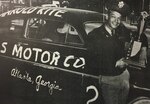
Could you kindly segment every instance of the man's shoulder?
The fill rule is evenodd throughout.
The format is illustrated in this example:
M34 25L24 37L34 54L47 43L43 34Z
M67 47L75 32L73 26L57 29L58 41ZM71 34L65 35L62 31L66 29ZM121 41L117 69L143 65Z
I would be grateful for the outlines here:
M101 35L104 30L104 26L103 25L101 26L97 28L96 28L87 35L90 36L97 36L98 34L98 37L100 33Z

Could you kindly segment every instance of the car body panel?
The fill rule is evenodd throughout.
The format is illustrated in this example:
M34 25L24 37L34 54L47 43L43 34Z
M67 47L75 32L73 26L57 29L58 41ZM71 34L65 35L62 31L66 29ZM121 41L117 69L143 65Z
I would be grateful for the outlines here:
M1 59L0 62L4 64L0 65L2 67L0 80L4 83L0 87L2 93L0 95L3 98L1 102L5 104L10 102L13 104L19 103L26 104L24 103L33 104L41 104L45 103L58 104L80 104L91 103L95 104L101 100L101 94L99 94L99 78L96 71L95 73L92 68L91 71L87 69L87 50L85 46L85 39L87 35L84 29L84 22L100 21L102 17L99 13L89 11L59 8L35 7L21 8L9 11L0 15L0 21L1 25L0 34L0 55ZM60 28L52 28L63 34L67 34L64 40L60 42L60 37L55 40L51 40L47 38L41 38L42 34L47 30L40 30L39 27L48 24L49 20L53 26L57 23L65 23L70 25L65 25ZM36 35L40 32L40 36L37 39ZM47 32L46 34L53 33L51 32Z

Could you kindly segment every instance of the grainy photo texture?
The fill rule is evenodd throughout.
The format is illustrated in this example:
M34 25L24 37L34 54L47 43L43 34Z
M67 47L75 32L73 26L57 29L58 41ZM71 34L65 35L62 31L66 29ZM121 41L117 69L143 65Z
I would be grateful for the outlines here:
M150 24L150 0L0 0L0 104L150 104Z

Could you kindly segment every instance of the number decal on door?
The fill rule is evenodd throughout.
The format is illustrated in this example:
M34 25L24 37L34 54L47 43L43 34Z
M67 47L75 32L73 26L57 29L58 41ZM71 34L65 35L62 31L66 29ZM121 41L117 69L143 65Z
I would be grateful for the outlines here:
M91 85L87 87L86 92L88 92L90 90L94 90L95 94L95 96L91 99L88 100L86 104L89 104L97 100L97 99L99 95L98 91L96 87L92 85Z

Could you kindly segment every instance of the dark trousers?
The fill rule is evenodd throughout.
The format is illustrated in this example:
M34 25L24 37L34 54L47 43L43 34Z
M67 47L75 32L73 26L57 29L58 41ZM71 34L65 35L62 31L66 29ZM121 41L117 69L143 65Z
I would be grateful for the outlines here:
M100 85L102 92L102 96L103 96L105 104L126 104L127 96L128 98L129 86L129 75L130 77L128 70L125 70L121 75L115 76L101 76L100 74Z

